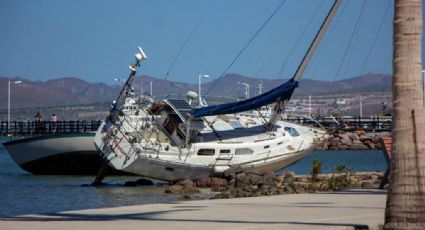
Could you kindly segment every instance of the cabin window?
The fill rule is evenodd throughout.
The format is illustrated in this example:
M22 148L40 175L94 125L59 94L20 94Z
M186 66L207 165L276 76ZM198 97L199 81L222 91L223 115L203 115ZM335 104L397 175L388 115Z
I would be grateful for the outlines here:
M238 129L244 128L243 126L238 120L234 119L230 119L229 122L229 124L233 127L231 128Z
M263 147L265 148L263 149L267 149L270 148L270 147L271 146L267 145Z
M299 132L294 128L292 127L286 127L283 129L291 135L291 136L295 137L300 136Z
M239 148L235 150L235 155L244 155L253 154L254 151L252 149L248 148Z
M278 142L277 145L279 145L283 144L283 142Z
M230 153L231 152L230 149L224 149L220 150L220 153Z
M215 149L202 149L198 150L198 151L197 155L204 156L211 156L215 154Z

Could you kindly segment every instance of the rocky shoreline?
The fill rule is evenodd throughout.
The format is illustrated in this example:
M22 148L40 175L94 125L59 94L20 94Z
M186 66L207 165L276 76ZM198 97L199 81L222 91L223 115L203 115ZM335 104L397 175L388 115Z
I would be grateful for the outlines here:
M367 133L362 130L357 130L352 132L336 132L332 134L330 138L326 141L322 147L323 150L378 150L384 148L381 146L380 139L386 137L390 137L391 133L387 132L377 133Z
M200 191L206 192L203 189L207 188L207 193L210 192L210 196L202 198L216 199L246 197L263 196L289 194L309 193L323 191L336 191L354 188L369 189L378 189L384 174L383 172L351 172L327 174L316 174L314 180L311 175L296 175L292 172L282 172L279 176L272 173L243 172L238 174L228 175L223 178L219 178L215 177L211 178L207 177L199 179L195 181L187 180L180 181L169 185L165 188L165 193L182 194L181 199L191 199L199 197Z

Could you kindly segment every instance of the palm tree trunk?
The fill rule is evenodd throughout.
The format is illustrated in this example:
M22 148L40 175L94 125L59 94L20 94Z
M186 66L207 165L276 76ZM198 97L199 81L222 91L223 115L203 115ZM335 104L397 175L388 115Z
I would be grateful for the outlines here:
M390 180L386 208L384 229L425 229L425 120L423 104L423 92L421 76L422 67L421 60L422 18L422 0L395 0L394 14L393 57L393 104L394 108L393 121L393 129L392 156Z

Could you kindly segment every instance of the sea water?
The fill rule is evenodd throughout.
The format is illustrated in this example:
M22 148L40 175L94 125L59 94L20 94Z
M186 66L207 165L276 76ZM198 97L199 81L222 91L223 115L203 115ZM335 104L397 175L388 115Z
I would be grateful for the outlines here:
M164 193L164 186L160 186L158 182L155 186L131 187L123 187L125 181L136 180L140 177L130 176L109 176L105 178L106 186L96 187L80 186L84 184L90 184L93 180L95 176L51 176L33 175L19 168L11 158L0 143L0 218L26 214L47 213L63 211L121 206L154 203L167 203L178 202L180 196L171 194ZM295 164L284 170L294 171L297 174L310 174L311 164L314 159L319 159L322 164L322 172L333 172L333 166L344 164L351 170L356 171L384 171L387 166L383 155L381 151L315 151Z

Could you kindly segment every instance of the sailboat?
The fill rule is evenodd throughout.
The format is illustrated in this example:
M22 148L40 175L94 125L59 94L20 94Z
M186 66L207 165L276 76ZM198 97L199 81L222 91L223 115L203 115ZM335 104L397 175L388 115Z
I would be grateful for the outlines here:
M94 138L95 144L103 159L113 168L127 172L161 180L172 181L187 179L195 180L207 176L215 176L238 171L253 171L262 172L279 170L298 161L310 152L326 138L326 132L321 129L288 122L280 119L286 105L298 85L300 79L307 65L336 12L341 0L336 0L330 10L293 77L281 85L269 91L251 98L241 101L202 107L193 107L187 100L175 99L156 100L148 95L136 97L130 112L119 105L124 103L127 97L135 98L131 86L141 62L148 58L140 46L135 56L137 61L129 67L131 72L117 99L114 103L109 115L103 121ZM267 120L263 117L246 112L274 104L273 115Z

